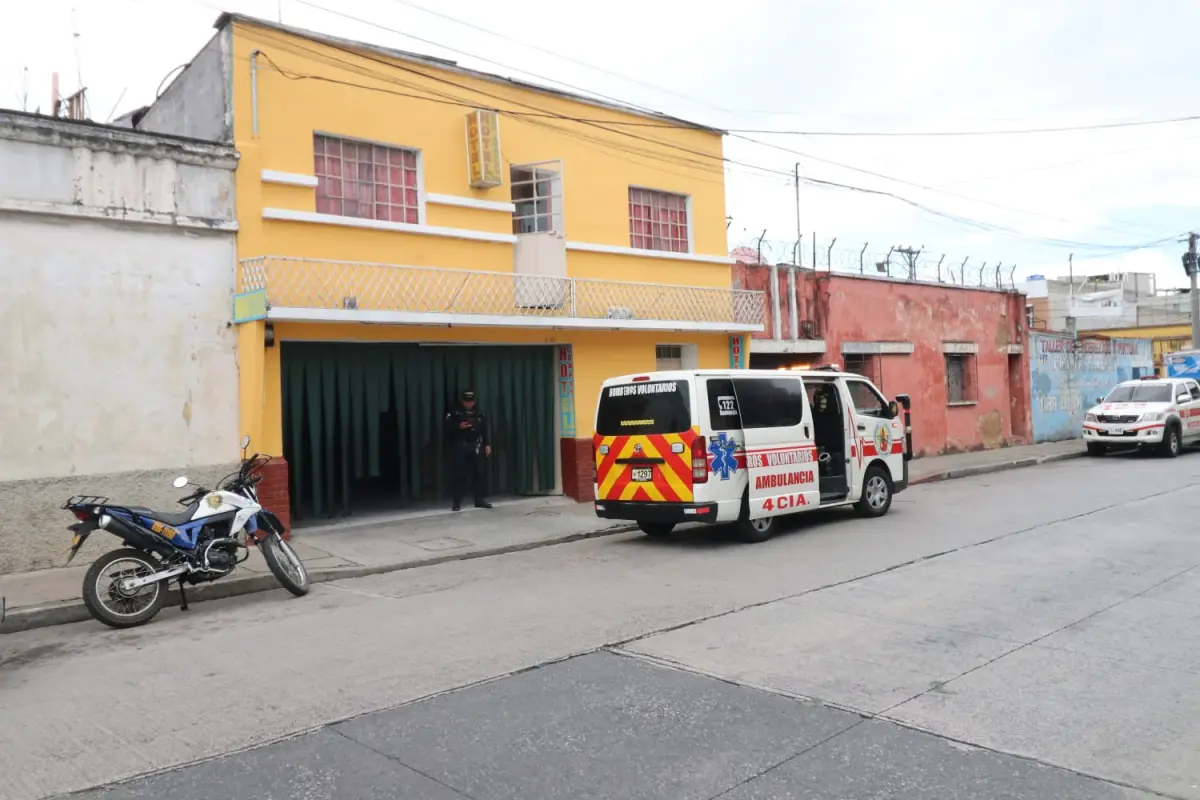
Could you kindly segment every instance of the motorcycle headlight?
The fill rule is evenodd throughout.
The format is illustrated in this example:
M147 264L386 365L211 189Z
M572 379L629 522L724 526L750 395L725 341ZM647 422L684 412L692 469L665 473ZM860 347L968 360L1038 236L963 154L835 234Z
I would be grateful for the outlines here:
M1085 416L1085 421L1090 422L1097 422L1097 415L1092 413L1087 413Z
M1148 412L1141 415L1139 421L1145 422L1160 421L1166 415L1162 412Z

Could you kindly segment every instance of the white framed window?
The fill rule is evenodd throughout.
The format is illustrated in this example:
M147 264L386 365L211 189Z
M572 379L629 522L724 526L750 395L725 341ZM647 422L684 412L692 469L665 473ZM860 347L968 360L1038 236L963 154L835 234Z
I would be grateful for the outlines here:
M314 133L314 174L318 182L316 189L316 212L326 214L416 224L420 223L420 153L415 150Z
M683 361L682 346L678 345L656 345L656 371L683 370Z
M637 249L684 253L691 252L690 201L689 196L630 186L629 194L630 247Z
M516 207L513 213L513 233L518 235L537 233L563 233L562 165L560 160L529 164L513 165L510 169L511 200Z
M698 369L698 347L693 344L658 344L655 349L656 363L656 371Z

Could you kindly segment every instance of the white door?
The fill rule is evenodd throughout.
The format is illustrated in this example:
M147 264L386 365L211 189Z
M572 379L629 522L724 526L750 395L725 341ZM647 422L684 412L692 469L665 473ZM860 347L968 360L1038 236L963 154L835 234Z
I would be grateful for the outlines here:
M820 492L817 473L816 449L812 436L812 421L803 382L799 377L777 376L767 377L737 377L733 383L741 416L745 443L748 478L749 518L756 519L805 511L820 506Z
M903 472L904 434L901 419L891 419L888 403L873 385L864 379L845 379L845 391L849 398L853 427L852 469L853 477L851 483L852 497L857 497L861 492L862 477L867 467L878 458L882 458L887 465L893 481L901 479Z
M1190 379L1183 382L1183 387L1189 395L1188 401L1179 403L1181 421L1183 425L1183 438L1188 439L1200 436L1200 387L1195 380Z

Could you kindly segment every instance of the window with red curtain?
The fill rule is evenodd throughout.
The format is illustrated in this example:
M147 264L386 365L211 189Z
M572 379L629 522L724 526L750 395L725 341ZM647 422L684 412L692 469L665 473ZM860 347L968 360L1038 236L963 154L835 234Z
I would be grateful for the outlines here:
M419 190L417 176L417 152L410 150L320 135L314 135L314 173L318 181L316 192L316 209L319 213L413 224L419 223Z
M632 248L682 253L689 252L687 198L683 195L631 187L629 194L630 244Z

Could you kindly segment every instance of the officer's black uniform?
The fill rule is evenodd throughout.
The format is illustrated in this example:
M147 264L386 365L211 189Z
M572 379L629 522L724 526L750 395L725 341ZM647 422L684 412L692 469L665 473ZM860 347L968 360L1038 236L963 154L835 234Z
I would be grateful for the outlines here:
M485 416L475 406L475 393L466 390L461 397L462 403L454 410L446 414L444 422L446 438L450 445L452 495L454 511L460 509L465 484L470 483L474 496L474 505L479 508L493 508L484 498L486 486L485 464L491 443L490 434Z

